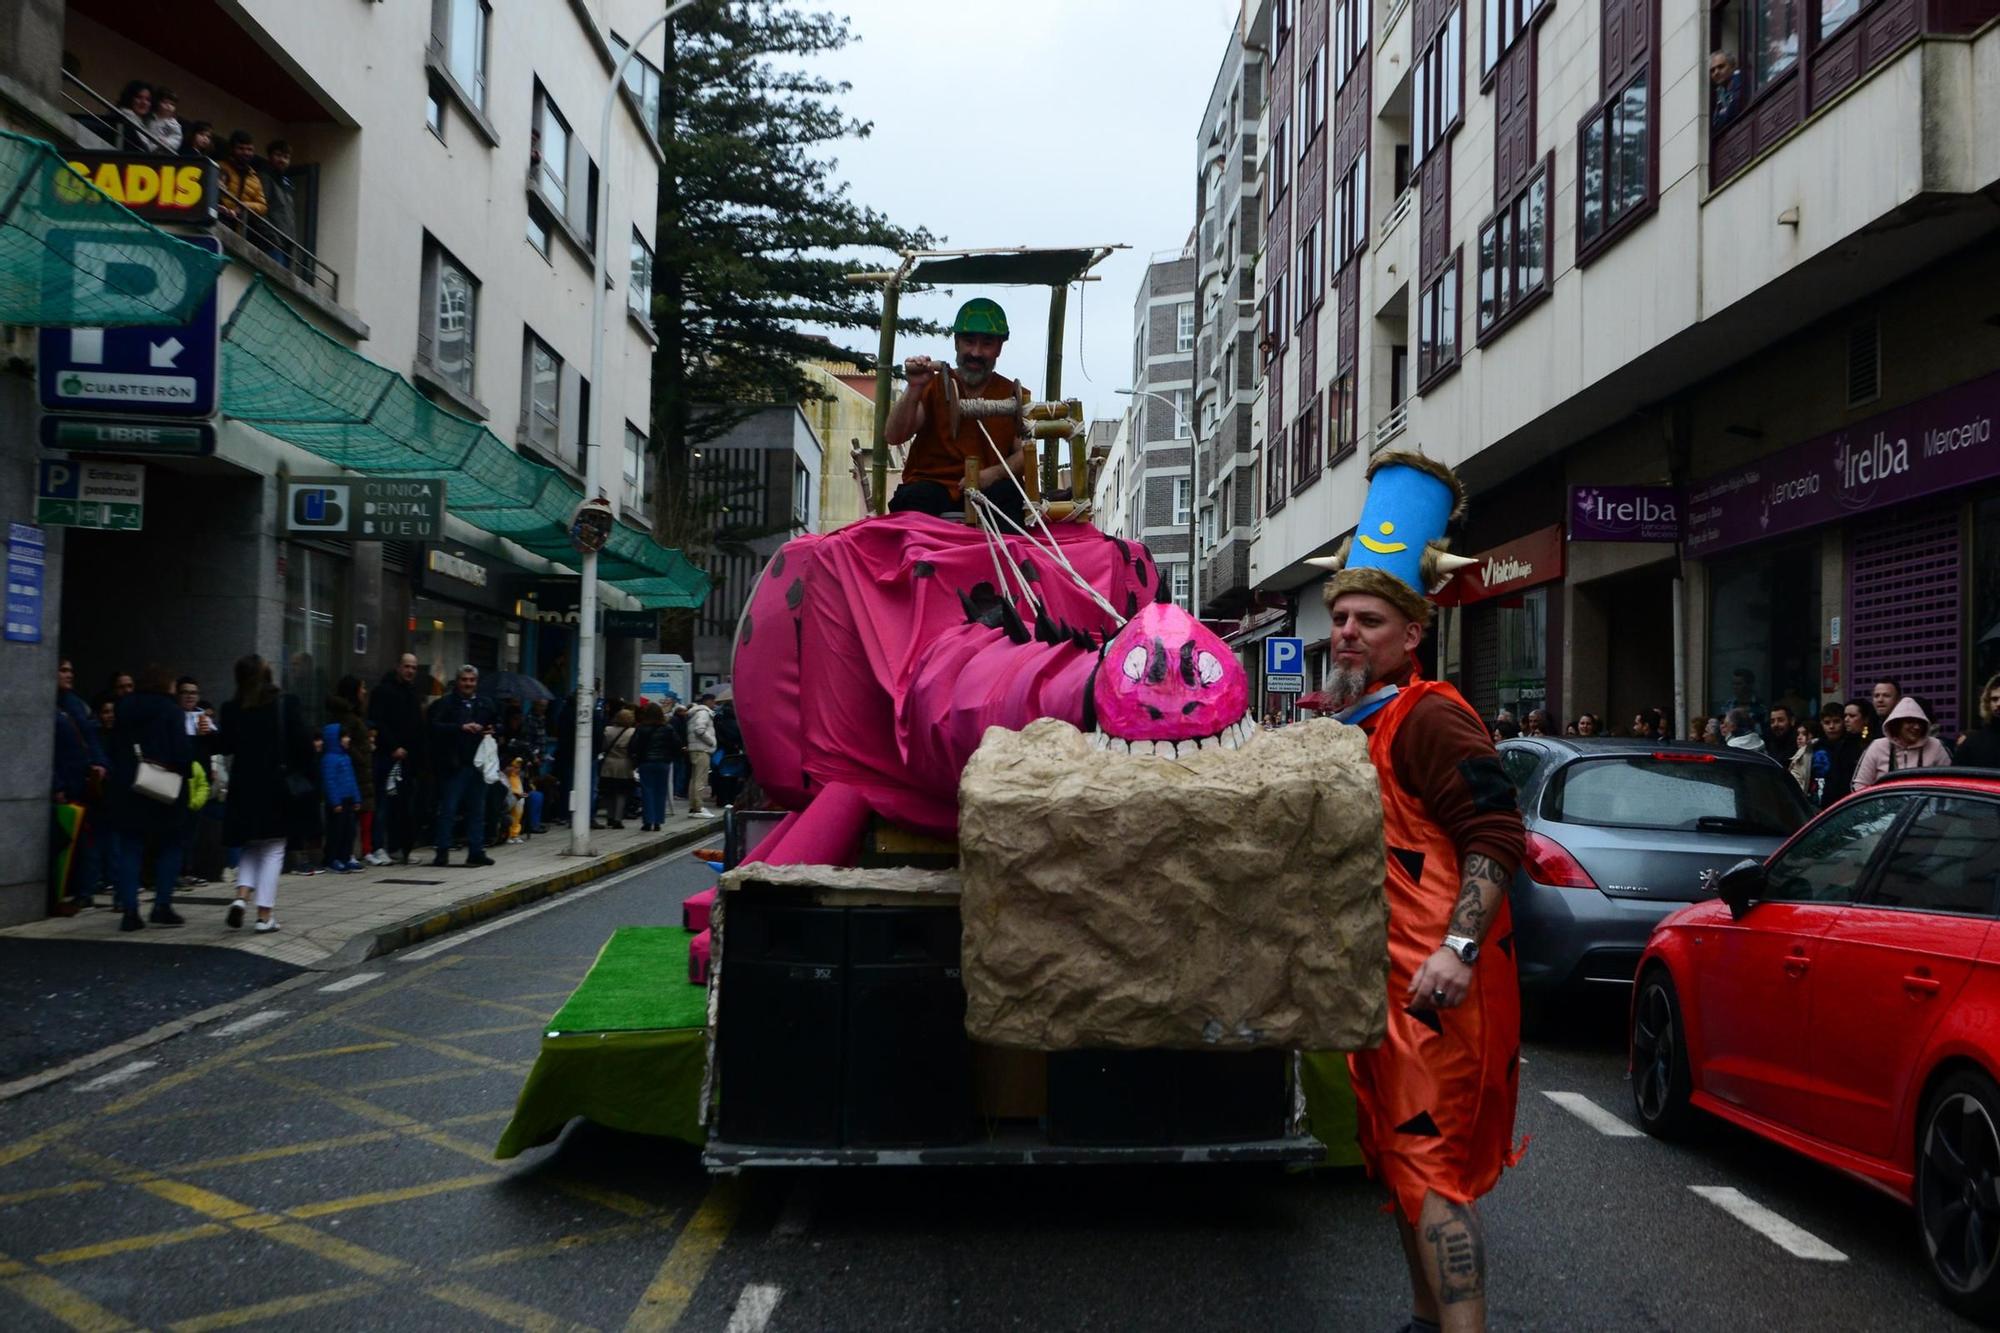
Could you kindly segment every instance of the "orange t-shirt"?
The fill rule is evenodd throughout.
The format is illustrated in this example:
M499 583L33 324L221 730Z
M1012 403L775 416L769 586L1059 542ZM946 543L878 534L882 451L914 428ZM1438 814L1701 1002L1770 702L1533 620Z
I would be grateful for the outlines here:
M949 435L949 414L941 375L956 372L943 369L923 388L921 401L927 417L923 428L913 438L901 478L906 482L930 481L946 485L954 499L961 497L966 459L977 458L983 468L1013 454L1018 424L1013 416L978 418L963 416L956 438ZM960 398L1018 399L1019 390L1016 381L992 373L976 393L960 384ZM988 432L999 453L987 444Z

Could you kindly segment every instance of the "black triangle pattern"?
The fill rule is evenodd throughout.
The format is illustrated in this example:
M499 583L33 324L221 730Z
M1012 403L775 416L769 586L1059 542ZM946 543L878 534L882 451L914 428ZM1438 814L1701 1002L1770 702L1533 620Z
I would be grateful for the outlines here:
M1431 1029L1435 1033L1442 1035L1442 1025L1441 1018L1436 1010L1412 1006L1405 1009L1407 1014Z
M1428 1111L1424 1111L1395 1127L1397 1132L1415 1136L1434 1137L1442 1137L1441 1132Z

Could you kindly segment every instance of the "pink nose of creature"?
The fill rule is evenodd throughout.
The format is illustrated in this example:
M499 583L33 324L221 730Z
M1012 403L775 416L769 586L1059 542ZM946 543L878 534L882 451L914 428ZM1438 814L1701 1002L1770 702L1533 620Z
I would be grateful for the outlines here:
M1249 694L1247 678L1239 662L1219 637L1177 605L1151 603L1126 624L1107 646L1092 695L1099 730L1125 740L1178 741L1215 736L1245 716Z

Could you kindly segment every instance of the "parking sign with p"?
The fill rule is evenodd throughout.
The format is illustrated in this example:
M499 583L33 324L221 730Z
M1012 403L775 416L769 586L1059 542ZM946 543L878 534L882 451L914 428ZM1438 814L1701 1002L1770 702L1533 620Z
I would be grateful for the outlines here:
M1273 637L1265 639L1265 691L1272 693L1302 693L1304 689L1304 656L1303 639L1296 637Z

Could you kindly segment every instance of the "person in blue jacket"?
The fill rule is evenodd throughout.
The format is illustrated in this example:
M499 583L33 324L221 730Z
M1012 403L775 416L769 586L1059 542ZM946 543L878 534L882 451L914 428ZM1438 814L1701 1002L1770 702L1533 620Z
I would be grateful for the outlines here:
M354 738L348 725L336 720L325 725L322 732L321 785L327 809L325 852L327 870L348 874L363 868L352 853L361 794L351 753ZM327 700L328 710L338 716L352 717L352 707L347 701L336 698Z

